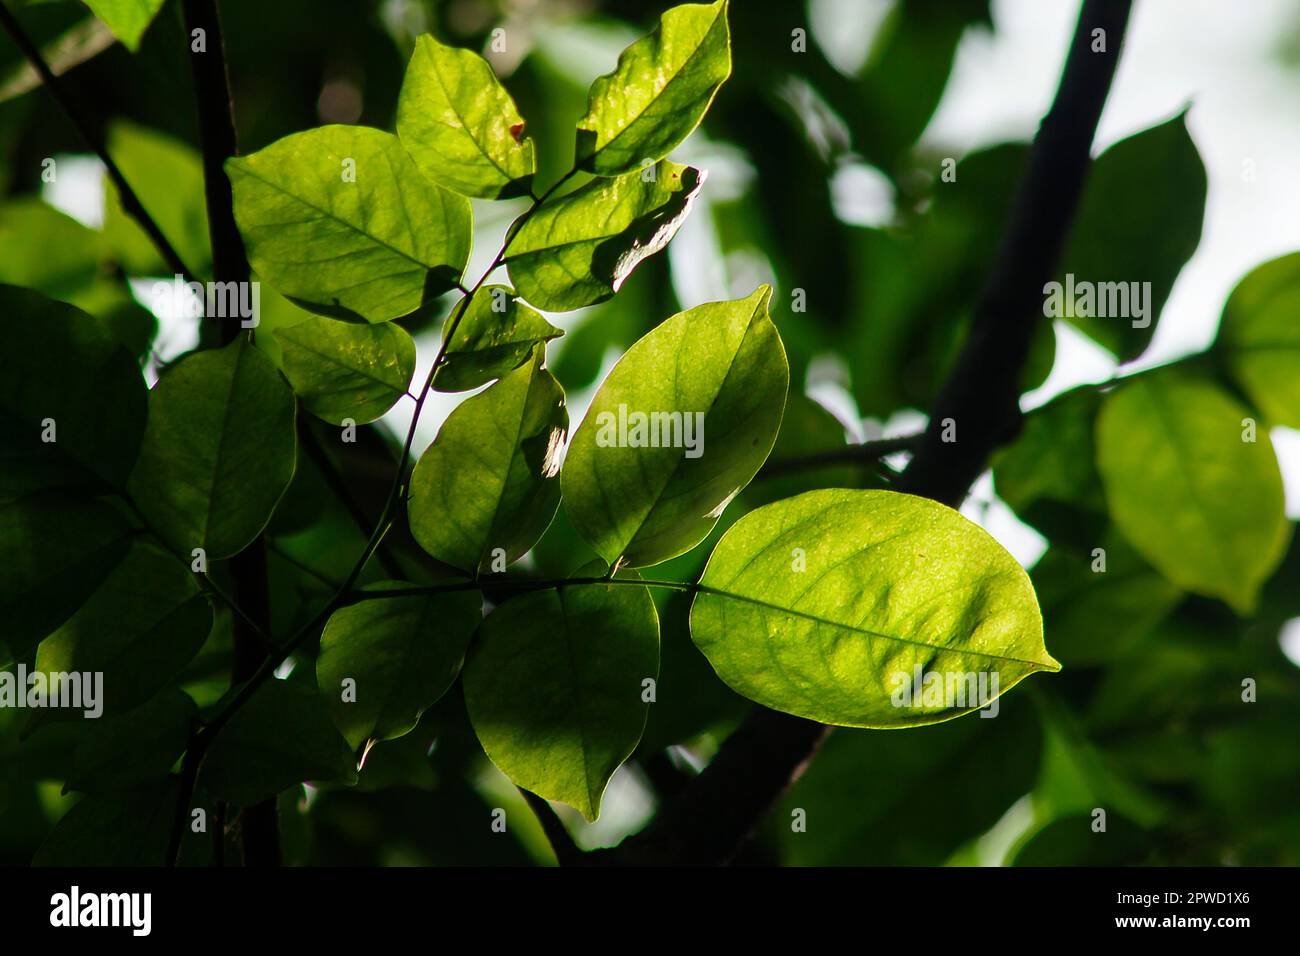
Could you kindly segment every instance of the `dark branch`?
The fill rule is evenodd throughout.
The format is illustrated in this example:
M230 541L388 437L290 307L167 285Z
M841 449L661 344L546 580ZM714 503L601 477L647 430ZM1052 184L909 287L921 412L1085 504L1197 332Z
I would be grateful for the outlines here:
M187 30L191 38L190 63L198 109L199 129L214 275L218 282L248 282L250 269L243 243L234 218L232 186L224 171L224 162L237 154L237 140L217 0L184 0L183 6ZM224 317L221 339L227 343L235 340L240 330L240 316ZM197 52L193 47L195 31L202 31L203 49Z
M232 188L223 168L226 160L237 154L237 143L217 0L184 0L184 13L190 37L203 36L201 49L192 38L190 58L197 103L214 278L220 283L248 283L251 269L234 217ZM270 608L266 540L262 534L230 561L235 601L262 632L270 632ZM275 797L242 811L239 830L245 866L278 866L282 860ZM234 618L234 662L231 678L234 686L245 682L257 672L270 653L241 616ZM227 344L236 340L241 330L241 316L208 317L221 323L219 339Z
M770 460L760 470L755 479L771 478L822 467L844 464L859 465L874 462L889 455L912 449L921 436L909 435L870 441L827 451L793 458Z
M1034 141L1025 176L1020 183L995 264L978 301L972 331L934 407L928 427L898 484L899 489L954 505L963 498L995 448L1013 438L1020 425L1019 383L1041 307L1042 288L1052 277L1084 187L1095 130L1114 75L1132 0L1086 0L1071 44L1060 88ZM640 864L671 863L719 864L728 862L817 751L830 729L817 723L759 708L751 714L679 800L666 807L646 830L600 856L600 861ZM1092 53L1093 30L1105 30L1106 53ZM957 442L943 442L944 419L957 422Z
M986 466L990 452L1014 438L1022 421L1019 403L1021 376L1042 311L1043 285L1053 279L1091 164L1090 147L1116 69L1132 0L1087 0L1076 28L1060 87L1035 139L991 273L978 301L971 333L933 409L930 423L900 481L899 489L950 504L959 502ZM1092 53L1093 30L1105 31L1106 53ZM956 422L956 442L943 442L944 420Z
M518 789L536 816L555 854L560 866L580 865L585 862L584 854L577 846L553 807L543 798L523 788Z

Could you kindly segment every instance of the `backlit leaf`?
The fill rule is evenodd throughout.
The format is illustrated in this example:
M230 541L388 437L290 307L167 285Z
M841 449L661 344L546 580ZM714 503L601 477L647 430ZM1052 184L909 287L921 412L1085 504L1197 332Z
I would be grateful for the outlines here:
M545 531L555 513L560 495L559 458L569 423L562 390L545 366L540 347L531 361L512 372L480 394L467 399L452 412L416 466L410 483L409 510L411 530L417 542L432 556L456 568L472 573L493 568L498 550L509 564L527 551Z
M163 5L166 0L85 0L86 4L125 46L133 52L138 49L143 35L156 14Z
M394 135L367 127L332 125L292 134L249 156L230 159L226 166L233 185L236 217L252 264L260 276L280 292L318 311L351 313L377 323L406 315L458 283L469 256L472 221L469 201L432 183L421 174Z
M1041 615L1027 574L991 536L957 512L927 499L885 491L825 489L806 493L748 513L724 535L707 563L691 613L692 638L724 681L739 693L773 709L836 725L885 728L918 726L946 720L977 709L1034 672L1060 669L1043 645ZM931 695L936 677L942 693Z
M610 299L641 261L665 248L682 224L705 177L701 170L664 161L643 171L611 180L597 179L564 196L546 202L517 229L506 250L507 269L520 295L535 307L555 311L569 311Z
M1295 428L1300 426L1300 305L1300 253L1294 253L1266 263L1251 271L1233 290L1224 308L1217 346L1224 351L1228 368L1252 402L1271 422Z
M683 4L665 11L655 31L625 49L613 73L599 78L591 86L587 113L578 123L575 157L578 167L605 177L623 174L665 157L696 128L731 69L726 0L708 4Z
M632 567L652 565L688 551L706 537L728 502L753 478L774 444L785 404L789 373L781 340L767 312L771 289L764 285L747 299L705 304L671 317L632 346L606 378L570 444L562 478L565 507L576 528L607 562Z
M1213 384L1174 370L1140 376L1107 396L1097 423L1097 460L1110 512L1117 527L1147 561L1174 583L1187 590L1223 599L1242 614L1254 608L1260 586L1282 559L1292 530L1285 513L1281 473L1267 431L1260 427L1252 441L1243 440L1249 411Z
M405 76L397 109L397 134L419 169L441 186L467 196L493 199L527 195L536 166L533 140L523 135L524 123L515 104L485 59L472 51L440 43L434 36L420 35Z

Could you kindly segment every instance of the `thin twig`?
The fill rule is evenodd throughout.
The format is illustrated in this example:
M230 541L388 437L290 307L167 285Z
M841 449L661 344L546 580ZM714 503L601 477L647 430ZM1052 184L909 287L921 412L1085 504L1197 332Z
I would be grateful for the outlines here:
M858 465L875 462L892 454L910 450L919 439L920 434L874 440L793 458L769 460L758 472L756 479L768 479L812 469L843 464Z
M547 800L523 788L518 789L536 816L555 854L560 866L570 866L582 864L584 856L583 851L577 846L561 819Z
M175 249L153 219L148 215L136 194L108 152L102 132L89 121L63 87L62 82L53 72L37 47L4 2L0 0L0 21L16 45L39 75L43 84L88 146L96 153L117 190L123 208L146 232L172 272L188 277L192 275Z

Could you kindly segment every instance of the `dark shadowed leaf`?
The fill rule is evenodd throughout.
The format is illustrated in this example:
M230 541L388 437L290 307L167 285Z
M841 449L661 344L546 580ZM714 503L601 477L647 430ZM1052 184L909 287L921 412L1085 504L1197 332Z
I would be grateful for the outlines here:
M173 777L143 788L88 795L63 817L42 844L32 862L35 867L161 867L164 863L180 788L178 780ZM192 834L186 842L186 862L199 862L194 853L201 852L208 842L206 834Z
M92 721L77 745L66 789L93 792L130 790L164 779L185 748L192 724L198 713L193 699L173 687L129 712Z
M481 621L481 597L473 590L436 595L374 599L336 610L324 630L316 666L317 683L339 730L354 749L370 742L393 739L412 731L422 714L442 696L458 675L471 636ZM371 590L410 586L397 581L371 586ZM351 695L345 693L344 682L350 680Z
M14 657L20 656L66 621L94 592L128 552L130 528L118 511L102 502L47 493L0 503L0 639Z
M591 821L599 815L602 795L611 775L635 748L644 728L648 706L643 697L643 680L656 678L658 663L658 620L647 589L624 584L570 586L523 595L500 605L485 621L463 673L466 702L475 732L491 760L518 785L547 798L569 803Z
M215 740L203 764L199 782L215 796L242 806L254 804L294 785L309 781L349 784L356 782L356 764L346 742L335 728L323 701L312 686L273 678L260 688L234 717Z
M1031 702L1016 696L1003 702L997 718L952 721L903 733L840 730L831 735L817 759L794 785L773 816L790 864L820 866L942 865L963 845L983 835L1019 799L1032 789L1040 762L1042 734ZM805 812L806 831L794 833L791 824L796 809Z
M145 424L147 400L144 381L131 353L121 346L101 321L74 307L13 286L0 286L0 320L3 324L6 346L0 353L0 496L60 486L106 483L116 487L124 486L135 462Z
M266 357L241 338L225 347L191 355L169 370L151 392L149 421L137 466L130 479L130 493L152 527L173 550L188 558L194 548L204 548L209 561L237 553L263 529L293 476L296 455L295 400L290 387Z
M1089 176L1059 272L1061 282L1071 273L1076 283L1089 282L1096 293L1090 316L1081 314L1079 294L1074 308L1064 317L1121 359L1131 359L1142 353L1150 342L1160 314L1181 269L1194 252L1200 239L1207 188L1206 171L1187 129L1185 113L1112 146L1098 158ZM1139 316L1131 285L1137 282L1146 313Z
M184 563L149 543L136 543L127 556L76 614L40 644L36 659L37 669L46 672L97 673L103 674L105 714L118 714L140 705L177 678L202 647L210 631L213 617L211 607Z
M328 422L341 425L346 417L363 424L381 417L407 392L416 362L416 346L407 331L393 324L361 325L337 321L321 317L311 317L305 322L274 332L282 347L283 368L295 392L309 411Z

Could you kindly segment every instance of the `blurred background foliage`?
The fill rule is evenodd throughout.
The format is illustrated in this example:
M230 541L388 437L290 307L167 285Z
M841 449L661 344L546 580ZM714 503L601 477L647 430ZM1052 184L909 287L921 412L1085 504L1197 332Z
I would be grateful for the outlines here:
M1290 624L1300 617L1300 547L1294 545L1250 619L1165 581L1108 524L1089 439L1099 393L1085 386L1046 405L996 463L997 494L978 488L971 516L1002 515L993 533L1024 542L1046 621L1046 644L1066 669L1009 695L997 720L970 717L910 732L837 731L745 852L744 862L801 864L1300 864L1300 653ZM551 352L575 422L611 360L674 311L769 281L795 384L774 461L916 430L957 350L997 244L1032 133L950 153L923 136L946 96L961 44L984 42L1003 26L986 0L841 1L739 0L732 5L734 75L683 153L711 172L702 203L667 255L647 260L611 303L554 319L567 330ZM297 130L335 121L392 128L398 90L414 38L425 31L484 52L504 78L539 145L543 184L567 169L589 82L662 12L651 0L229 0L222 4L241 150L251 152ZM80 305L137 354L149 376L197 343L195 330L146 308L149 284L168 270L103 182L98 165L6 38L0 37L0 279ZM287 862L300 864L528 864L553 860L530 812L477 746L458 685L406 736L373 748L353 789L293 788L280 796ZM28 0L18 12L88 114L104 127L111 154L192 270L205 277L211 268L185 33L177 3L167 3L132 55L77 1ZM1157 314L1201 238L1208 177L1181 111L1101 152L1061 272L1151 279ZM20 711L0 710L0 862L118 862L133 839L148 842L155 814L78 788L73 767L114 735L88 742L85 721L28 727ZM685 597L661 593L662 663L657 697L640 749L614 779L600 822L565 814L583 846L609 845L636 829L704 763L749 706L720 683L688 638ZM306 455L270 529L273 625L281 633L310 618L365 540L317 462ZM877 465L842 464L761 478L732 505L707 543L655 572L683 579L697 574L717 537L746 509L816 486L887 487L896 458ZM387 420L334 460L373 519L393 468L395 420ZM207 643L187 669L182 689L201 708L224 693L230 666L229 616L220 612ZM567 574L592 557L561 511L527 566L541 576ZM1074 325L1114 362L1141 357L1155 332L1079 318ZM1023 388L1039 388L1081 335L1045 325ZM490 254L516 207L477 203L479 258ZM1276 73L1296 91L1297 15L1276 45ZM265 289L263 331L301 321L303 313ZM390 541L411 578L437 573L400 534ZM402 321L425 346L442 314L435 309ZM1101 539L1109 550L1108 574L1091 574L1089 551ZM175 698L152 702L160 722L190 706ZM291 679L313 680L310 653L298 656ZM1241 702L1241 680L1257 680L1259 702ZM507 809L508 833L492 832L490 812ZM1106 835L1091 832L1096 807L1108 814ZM42 182L43 161L57 160L58 182ZM176 740L147 741L163 762ZM504 28L505 51L492 49L493 29ZM847 56L840 32L862 41ZM276 359L272 335L257 340Z

